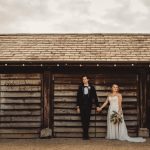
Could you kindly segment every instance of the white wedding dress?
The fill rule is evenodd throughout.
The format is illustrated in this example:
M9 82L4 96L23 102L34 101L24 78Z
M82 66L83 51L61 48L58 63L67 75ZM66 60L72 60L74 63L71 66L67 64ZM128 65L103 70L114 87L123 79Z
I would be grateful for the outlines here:
M107 118L107 137L105 138L110 139L126 140L132 142L144 142L147 140L141 137L129 137L128 134L127 128L124 120L123 113L122 116L122 123L118 124L115 124L112 122L110 120L111 115L113 112L114 111L118 112L119 107L118 102L118 96L108 96L108 99L107 99L110 104L109 106Z

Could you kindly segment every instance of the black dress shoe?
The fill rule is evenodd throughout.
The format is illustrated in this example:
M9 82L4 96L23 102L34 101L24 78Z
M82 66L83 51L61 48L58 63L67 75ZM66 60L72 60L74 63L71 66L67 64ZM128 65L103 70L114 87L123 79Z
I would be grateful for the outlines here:
M89 136L85 136L87 137L83 137L83 140L89 140L90 139Z

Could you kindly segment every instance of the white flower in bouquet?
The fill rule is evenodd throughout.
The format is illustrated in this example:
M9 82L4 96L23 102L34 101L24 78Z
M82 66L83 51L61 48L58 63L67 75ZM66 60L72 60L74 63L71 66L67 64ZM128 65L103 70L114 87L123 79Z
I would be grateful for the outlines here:
M110 121L114 123L115 124L123 123L122 122L122 118L121 114L117 113L119 112L113 111L113 113L110 118Z

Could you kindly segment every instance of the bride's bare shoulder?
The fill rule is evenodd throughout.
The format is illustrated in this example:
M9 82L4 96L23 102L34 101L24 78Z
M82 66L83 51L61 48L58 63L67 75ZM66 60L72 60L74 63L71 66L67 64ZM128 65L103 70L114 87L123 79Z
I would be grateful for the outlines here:
M112 93L110 93L106 96L109 97L113 96L112 95Z
M122 94L120 93L117 94L120 96L122 96Z
M122 97L122 94L120 93L116 94L119 96L117 97Z

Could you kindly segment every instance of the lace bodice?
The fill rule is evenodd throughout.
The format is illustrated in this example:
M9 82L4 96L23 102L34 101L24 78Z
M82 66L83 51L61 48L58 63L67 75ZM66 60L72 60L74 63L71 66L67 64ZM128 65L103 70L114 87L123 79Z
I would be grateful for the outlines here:
M110 104L109 109L116 111L117 111L119 107L118 102L118 96L110 96L109 95L108 100Z

